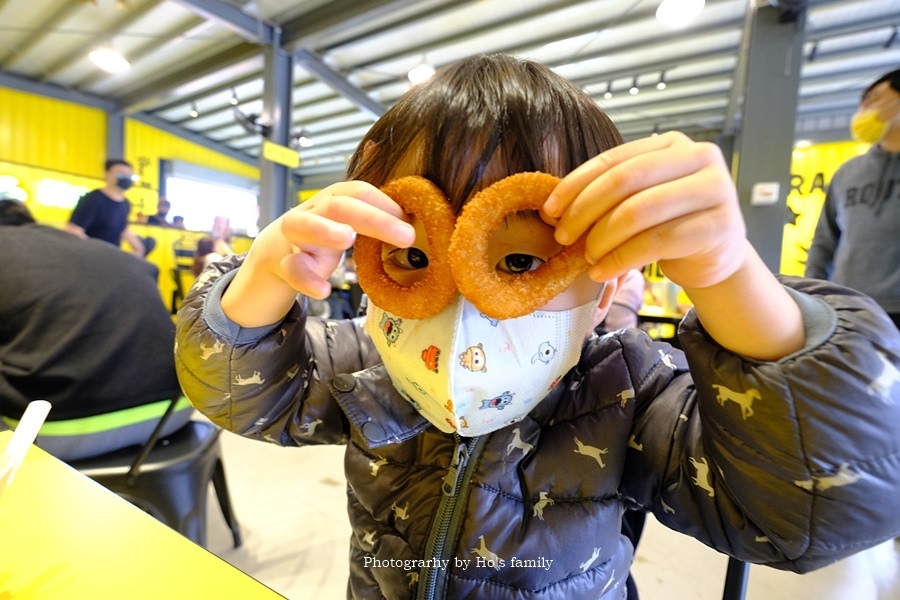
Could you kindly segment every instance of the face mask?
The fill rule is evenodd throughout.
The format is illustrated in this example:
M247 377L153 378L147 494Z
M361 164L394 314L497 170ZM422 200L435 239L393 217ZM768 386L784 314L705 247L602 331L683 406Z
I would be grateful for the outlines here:
M131 177L121 176L116 178L116 184L121 190L126 191L133 186L133 181Z
M456 300L440 313L425 320L413 320L397 317L370 304L365 327L375 344L395 387L416 409L419 413L443 432L472 437L495 431L524 418L577 362L597 304L597 300L566 311L538 311L516 319L498 320L486 317L459 295Z
M858 112L853 116L850 127L852 136L856 141L873 144L881 141L887 133L890 124L881 120L878 115L878 111L868 110L862 112Z

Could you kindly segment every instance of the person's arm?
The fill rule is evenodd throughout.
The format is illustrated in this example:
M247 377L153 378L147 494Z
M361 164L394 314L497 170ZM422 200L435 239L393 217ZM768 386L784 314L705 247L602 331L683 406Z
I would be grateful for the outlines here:
M64 230L83 239L88 237L86 231L96 218L97 212L97 205L91 192L81 197L78 201L70 216L69 222L65 225Z
M78 237L83 239L87 239L87 235L84 229L80 226L71 222L65 223L64 229L65 231Z
M612 149L585 163L564 178L542 209L548 220L557 220L556 240L567 245L582 235L587 234L586 258L592 263L589 275L597 281L605 281L656 260L667 277L685 290L710 335L726 349L760 360L776 360L804 347L804 329L799 309L749 244L734 185L720 150L713 144L694 142L682 134L674 132L634 141Z
M864 294L821 280L783 277L782 281L801 307L807 340L803 349L778 362L761 362L727 352L710 338L695 314L688 314L678 333L687 356L632 331L626 334L622 353L634 385L634 421L620 493L637 508L652 511L660 522L740 560L801 572L813 570L900 534L900 469L896 460L900 441L900 389L895 375L900 364L900 333L887 326L876 304Z
M129 245L132 249L132 253L142 259L145 255L145 247L141 239L128 227L123 230L122 237Z
M832 180L825 198L810 247L808 253L805 270L805 276L820 279L829 279L835 253L840 237L840 230L836 218L835 199L836 187L839 177L839 172Z

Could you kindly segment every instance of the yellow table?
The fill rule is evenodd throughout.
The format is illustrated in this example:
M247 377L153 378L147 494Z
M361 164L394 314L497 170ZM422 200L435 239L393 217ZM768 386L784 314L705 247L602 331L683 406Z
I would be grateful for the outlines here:
M0 495L0 600L36 600L51 599L80 600L199 599L203 598L252 600L283 597L201 547L196 545L62 462L32 445L12 484ZM0 455L9 442L13 432L0 432Z

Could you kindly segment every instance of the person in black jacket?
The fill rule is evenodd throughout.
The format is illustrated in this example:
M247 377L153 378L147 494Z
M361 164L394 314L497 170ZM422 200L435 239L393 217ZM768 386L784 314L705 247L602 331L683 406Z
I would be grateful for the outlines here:
M174 325L156 287L157 267L98 240L77 238L63 231L37 224L26 207L16 200L0 199L0 398L0 427L13 428L30 400L48 400L53 406L35 444L64 460L76 460L145 442L172 400L182 397L173 362ZM192 411L183 398L162 433L167 435L186 424Z

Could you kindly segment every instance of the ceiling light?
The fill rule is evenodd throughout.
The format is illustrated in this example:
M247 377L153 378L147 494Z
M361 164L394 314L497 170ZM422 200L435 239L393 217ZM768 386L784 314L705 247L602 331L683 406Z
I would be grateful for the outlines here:
M197 118L199 115L196 105L193 101L191 104L191 109L189 112L189 116L192 118Z
M608 83L606 92L604 93L604 97L607 101L613 97L612 90L612 83L611 79Z
M638 79L636 76L633 80L633 82L632 86L629 90L630 95L636 95L640 92L638 85Z
M305 148L314 145L314 141L304 135L303 135L298 138L298 145Z
M705 0L663 0L656 12L656 17L659 22L668 27L673 28L679 28L687 26L701 12L705 5Z
M659 81L656 86L656 89L661 91L667 88L667 84L665 80L665 71L661 71L660 77Z
M106 45L95 49L89 53L89 57L92 62L100 68L110 73L119 73L124 72L130 69L130 63L118 52L111 46Z
M234 89L231 90L232 94L231 98L229 101L232 106L236 106L240 103L239 102L238 98Z
M652 131L651 136L652 137L658 136L659 134L659 128L658 124L655 124Z
M428 64L423 62L409 71L408 76L409 80L414 86L427 80L435 74L434 68Z

